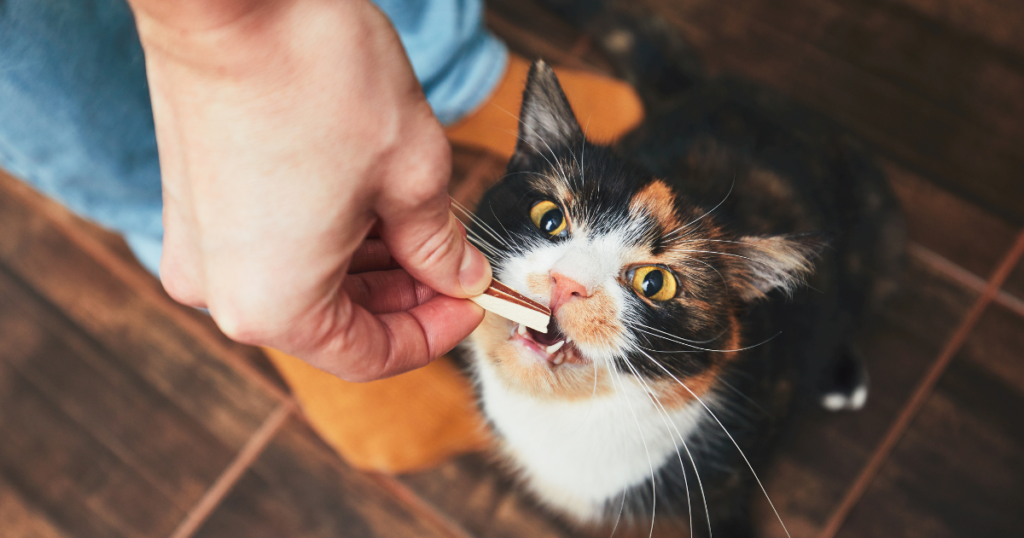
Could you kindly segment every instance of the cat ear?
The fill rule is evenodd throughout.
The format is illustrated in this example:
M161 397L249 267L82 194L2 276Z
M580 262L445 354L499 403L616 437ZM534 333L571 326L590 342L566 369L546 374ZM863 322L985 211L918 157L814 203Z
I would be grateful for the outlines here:
M788 295L805 282L814 269L813 262L827 245L827 238L821 234L801 234L803 235L750 236L739 238L735 257L730 261L728 270L730 284L739 294L742 299L749 302L764 298L772 289L780 289Z
M520 116L519 139L516 149L516 156L541 154L561 146L572 146L584 136L566 97L553 70L542 60L538 60L531 67L524 92Z

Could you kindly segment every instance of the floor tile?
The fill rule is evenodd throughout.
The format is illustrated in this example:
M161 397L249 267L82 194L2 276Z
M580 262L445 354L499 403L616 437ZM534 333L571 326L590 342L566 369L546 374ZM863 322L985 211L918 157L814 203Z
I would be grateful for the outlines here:
M286 422L282 429L196 534L197 538L245 538L382 537L423 537L444 536L440 530L429 525L426 520L398 502L368 476L348 467L302 423L293 418Z
M580 56L576 56L573 50L578 44L583 36L582 32L566 23L536 2L529 0L491 0L487 5L486 22L488 27L506 43L512 51L530 60L543 59L554 65L610 72L610 67L602 56L589 48Z
M136 373L155 391L178 405L225 445L236 449L241 447L275 405L276 400L256 384L236 371L167 314L168 310L125 283L83 251L56 226L48 213L67 212L34 193L24 194L24 187L9 178L0 177L0 262L8 267L11 273L80 328L106 350L108 356ZM181 308L165 295L160 299L172 308ZM71 224L78 221L70 214L56 218L67 218Z
M952 364L927 402L838 535L843 538L877 538L897 536L939 538L1016 536L1024 527L1024 431L1021 427L1020 409L1024 409L1024 394L1019 386L1012 386L976 362L958 357Z
M37 368L45 368L44 362L66 364L71 375L76 367L87 368L62 337L24 323L13 323L8 315L0 323L0 336L3 340L0 365L0 479L2 494L15 498L48 526L70 536L91 537L163 536L169 533L184 514L181 506L190 496L189 484L170 478L160 472L190 459L189 454L175 454L159 468L146 468L147 452L153 446L144 441L136 444L119 436L126 428L138 427L140 432L159 436L164 432L139 426L146 417L116 417L108 417L118 425L97 425L96 410L118 396L97 392L111 387L96 375L63 383L76 385L72 390L98 389L90 396L107 402L81 401L72 394L56 400L51 392L54 383L40 382ZM154 417L154 426L168 425L167 412ZM195 470L201 464L183 465L183 471L195 479ZM121 403L139 403L128 396Z
M1005 2L998 0L985 0L969 2L939 2L932 0L892 0L897 4L904 5L932 19L938 24L947 25L961 32L1024 57L1024 40L1020 39L1018 29L1024 26L1024 11L1021 4L1016 2Z
M235 450L203 427L202 423L154 388L127 364L112 357L110 353L0 266L0 359L20 383L28 383L62 415L131 467L136 469L167 497L169 506L185 511L197 501L235 455ZM8 436L32 436L34 431L5 430Z
M1024 260L1021 260L1005 282L1002 289L1013 296L1015 298L1024 301Z
M867 362L870 378L870 393L865 408L858 412L831 413L818 409L809 410L799 426L783 438L783 445L772 467L766 474L768 491L788 526L802 536L810 536L824 523L891 424L914 388L972 303L976 295L937 274L918 262L912 262L904 279L904 287L861 331L856 343ZM764 536L773 537L781 533L765 502L759 500L758 512Z
M541 538L552 538L576 535L570 528L544 513L534 501L519 490L512 480L483 455L468 455L449 462L435 469L402 476L402 481L429 502L447 514L471 534L480 538L512 538L526 536Z
M1003 220L964 200L890 161L883 161L883 168L902 207L905 216L910 239L983 279L988 279L1016 238L1017 229Z
M1017 222L1024 221L1024 182L1019 181L1024 158L1017 149L1024 140L1024 92L1015 90L1024 84L1024 71L997 51L906 11L891 8L888 3L865 0L822 1L818 0L717 2L713 0L644 0L687 38L712 74L736 75L765 84L837 120L869 141L877 151L973 200L994 213Z
M6 530L11 536L29 538L68 538L72 535L63 532L56 526L42 513L24 499L10 485L0 478L0 527Z

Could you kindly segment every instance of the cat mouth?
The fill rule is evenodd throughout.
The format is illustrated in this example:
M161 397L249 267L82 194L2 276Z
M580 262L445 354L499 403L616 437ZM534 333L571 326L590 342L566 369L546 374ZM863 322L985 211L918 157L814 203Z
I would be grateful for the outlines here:
M511 339L545 360L551 366L558 366L564 363L579 364L586 362L572 342L572 338L562 332L554 316L552 316L545 334L520 324L514 324L511 335Z

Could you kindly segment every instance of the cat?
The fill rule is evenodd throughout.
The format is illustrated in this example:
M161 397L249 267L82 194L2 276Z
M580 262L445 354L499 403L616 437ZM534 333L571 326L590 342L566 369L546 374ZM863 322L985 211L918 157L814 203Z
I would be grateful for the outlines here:
M710 83L650 118L614 147L587 140L551 68L539 60L529 72L520 115L519 141L505 176L486 192L468 226L469 238L489 257L496 279L552 309L552 320L546 333L523 327L490 313L464 345L482 411L499 442L501 457L540 502L571 521L585 525L643 524L666 515L690 520L693 535L754 536L749 509L755 493L766 495L754 471L763 469L777 432L800 397L830 398L834 407L859 408L866 398L866 374L848 339L876 287L876 275L900 247L880 248L887 233L899 236L895 204L882 176L849 140L826 133L800 137L723 97L738 93Z

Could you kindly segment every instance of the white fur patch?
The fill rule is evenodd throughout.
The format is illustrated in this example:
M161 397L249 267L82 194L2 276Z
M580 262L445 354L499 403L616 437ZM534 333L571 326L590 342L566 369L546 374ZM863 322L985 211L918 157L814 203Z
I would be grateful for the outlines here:
M571 399L539 398L516 388L515 380L504 379L474 337L470 339L484 410L503 440L503 450L522 474L528 487L542 500L583 522L598 521L607 502L616 502L624 491L644 483L665 464L678 465L677 458L688 459L678 439L689 439L705 409L695 401L664 414L635 377L611 369L612 387L592 397ZM600 290L612 300L616 322L634 317L619 278L624 267L634 260L627 259L632 229L627 225L609 234L591 235L584 222L576 222L571 238L562 241L537 244L526 253L502 261L495 278L533 299L548 305L551 290L530 290L530 277L543 281L555 271L578 282L592 294ZM632 344L628 330L602 345L574 341L574 346L597 368L605 370ZM519 356L512 360L536 361L535 357Z
M853 392L848 395L844 393L838 392L827 393L821 397L820 403L824 409L835 412L845 410L855 411L862 409L866 402L868 394L868 388L864 384L855 388Z
M477 356L475 361L484 410L504 440L504 449L522 473L528 487L542 500L584 522L598 521L607 502L617 500L624 490L642 484L663 465L675 463L680 455L685 462L688 457L681 447L677 449L679 435L686 439L694 432L704 409L695 402L669 413L667 418L633 377L614 372L616 390L612 394L578 401L540 400L512 389L501 379L486 357Z
M626 240L623 234L615 233L590 238L584 229L577 229L576 233L568 240L546 244L532 249L524 256L516 256L505 261L497 271L496 278L521 293L543 304L549 304L551 297L530 291L528 280L531 275L549 275L555 270L583 285L591 292L601 289L611 298L615 306L615 317L619 320L631 317L624 292L617 279L626 261L624 257ZM588 359L609 361L629 345L628 334L622 334L619 340L600 347L577 341L577 346Z

